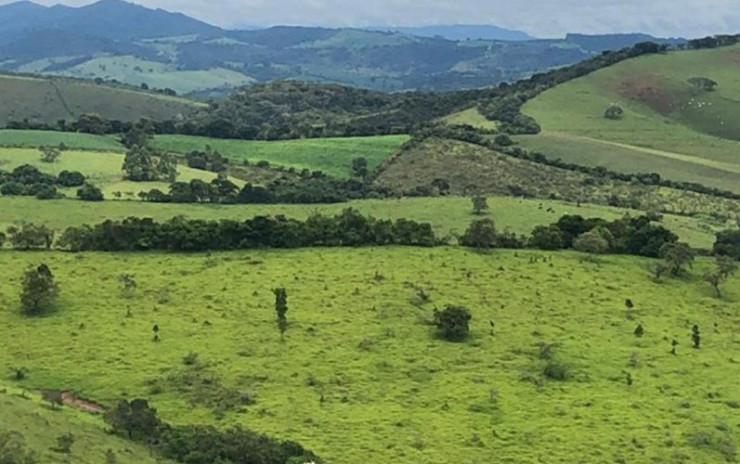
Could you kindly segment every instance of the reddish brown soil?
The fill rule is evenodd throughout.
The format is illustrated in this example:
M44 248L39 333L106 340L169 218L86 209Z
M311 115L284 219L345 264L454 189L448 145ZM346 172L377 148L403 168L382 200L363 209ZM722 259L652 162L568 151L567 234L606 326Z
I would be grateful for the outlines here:
M98 404L88 400L83 399L78 397L72 392L62 392L62 399L65 405L91 413L100 414L105 412L105 408Z
M635 76L625 80L620 84L617 91L622 97L645 104L661 114L668 114L675 110L676 100L672 92L666 89L664 84L657 76L646 74L648 75Z

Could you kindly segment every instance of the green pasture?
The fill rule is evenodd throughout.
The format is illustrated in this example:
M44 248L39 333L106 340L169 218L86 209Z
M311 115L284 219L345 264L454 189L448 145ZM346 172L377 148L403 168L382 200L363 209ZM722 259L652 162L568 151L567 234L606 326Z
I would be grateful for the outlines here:
M596 262L572 252L498 251L486 255L450 247L429 249L404 248L317 249L200 254L0 253L0 322L5 333L0 365L26 367L27 377L14 388L61 388L108 405L120 398L146 397L169 422L212 424L219 427L240 424L277 437L300 441L331 463L374 462L446 464L452 462L486 463L661 462L719 463L737 460L740 362L740 278L725 284L726 300L715 299L711 288L698 277L712 262L702 258L685 278L653 282L646 269L650 260L605 255ZM62 290L56 312L35 320L20 316L18 299L22 269L42 262L50 266ZM455 344L436 339L431 322L433 310L449 304L465 305L473 316L469 341ZM287 288L289 325L283 342L276 327L272 288ZM139 284L133 292L123 292L117 277L126 272ZM244 407L224 407L233 396L248 395L254 403ZM701 347L692 349L691 326L701 328ZM564 373L565 380L555 380L543 374L549 365ZM159 342L153 341L153 325L159 326ZM644 327L643 337L633 335L638 324ZM671 355L671 340L677 340L676 355Z
M265 160L272 164L295 168L299 170L306 169L312 171L319 170L333 176L346 178L352 175L351 167L353 159L360 157L366 158L371 169L376 167L399 150L410 137L402 135L292 140L284 141L255 141L220 139L193 136L173 135L161 135L155 137L154 145L158 148L172 152L184 154L197 150L202 152L207 145L218 151L223 155L235 161L247 160L250 164Z

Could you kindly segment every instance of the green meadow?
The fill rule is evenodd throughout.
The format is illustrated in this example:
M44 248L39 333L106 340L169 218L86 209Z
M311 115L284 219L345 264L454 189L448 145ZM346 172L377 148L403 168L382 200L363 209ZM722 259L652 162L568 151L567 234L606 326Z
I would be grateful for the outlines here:
M0 197L0 230L23 221L39 222L60 231L70 226L100 223L107 219L120 220L130 216L149 217L162 221L180 215L195 219L245 219L260 215L283 215L303 220L313 213L333 215L349 207L355 208L366 215L390 219L407 218L422 222L429 222L440 236L455 236L463 233L471 221L482 218L473 214L471 200L465 197L406 198L378 200L363 200L327 205L221 205L199 204L164 204L135 201L119 201L87 202L68 199L43 201L27 197ZM636 210L584 204L579 207L562 201L521 199L510 197L489 197L490 213L486 217L493 219L498 229L528 235L535 226L552 224L565 214L576 214L586 217L600 217L611 220L630 214L634 216L644 214ZM708 249L712 247L716 232L727 226L707 216L692 217L664 215L663 224L693 246Z
M172 135L155 136L154 146L163 150L184 154L196 150L203 151L207 145L218 151L224 156L236 161L246 161L256 163L263 160L276 165L280 165L297 169L320 170L331 176L346 178L352 175L351 167L353 158L366 157L370 169L377 167L388 158L400 150L402 145L409 140L408 136L402 135L292 140L284 141L256 141L221 139L194 136Z
M657 172L667 179L694 182L737 192L740 185L740 162L737 154L740 138L735 122L740 118L740 106L735 97L740 89L740 82L736 70L740 48L735 46L710 50L671 52L666 54L646 56L628 60L550 89L524 105L523 112L535 118L542 125L543 133L537 136L525 136L517 138L523 147L540 151L549 156L571 162L602 166L625 172ZM700 91L687 83L691 77L707 77L719 83L715 91ZM624 116L619 120L610 120L604 117L604 110L614 102L624 108Z
M597 260L572 252L498 251L484 255L453 247L432 248L392 248L318 249L200 254L0 253L0 322L6 335L0 355L0 365L25 367L28 376L13 388L63 388L108 406L121 397L148 397L163 419L174 423L241 424L277 437L297 440L330 462L450 463L625 462L717 463L737 460L740 396L739 321L740 280L736 277L725 285L726 300L718 300L699 276L712 262L702 258L685 278L653 282L646 269L650 260L605 255ZM22 269L43 262L49 265L62 289L55 313L32 319L20 316L18 298ZM440 341L429 324L434 310L449 304L465 305L472 313L471 338L462 344ZM283 342L276 327L272 289L284 285L288 294L288 327ZM117 277L122 273L130 274L138 284L134 291L122 291ZM692 349L691 326L701 328L701 348ZM229 406L233 397L251 398L250 406ZM152 325L159 326L159 342L153 340ZM642 338L633 334L639 324L645 329ZM677 340L676 355L671 355L671 340Z
M54 163L44 163L40 161L40 151L33 149L0 149L0 168L9 171L23 164L31 164L48 173L57 174L63 170L78 171L85 175L89 181L100 188L107 198L113 198L115 192L121 192L123 198L134 199L139 192L146 191L156 188L166 192L169 188L169 182L135 182L123 180L122 166L124 158L124 154L108 152L78 151L64 151L58 161ZM198 170L178 165L178 180L188 182L193 179L201 179L208 182L216 177L215 173ZM75 197L77 188L61 189L67 196ZM231 179L238 184L243 184L239 180Z
M37 148L41 146L58 146L62 144L71 149L84 150L92 150L104 152L122 152L124 148L115 137L71 132L0 129L0 146L5 147L28 148Z

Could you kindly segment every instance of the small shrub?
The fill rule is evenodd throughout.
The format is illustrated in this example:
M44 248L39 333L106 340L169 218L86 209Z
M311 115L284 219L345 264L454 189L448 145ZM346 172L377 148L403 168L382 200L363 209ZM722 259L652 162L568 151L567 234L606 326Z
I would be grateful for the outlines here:
M435 324L439 330L439 335L444 339L450 341L457 342L465 340L469 334L469 323L472 317L466 308L459 306L448 305L442 312L435 310L434 317Z
M570 377L570 373L568 368L564 364L554 361L549 361L545 367L543 373L546 378L557 381L567 381Z
M71 448L75 440L74 436L70 432L65 434L61 435L56 438L57 444L55 451L67 454L71 453Z
M198 353L194 352L189 352L183 359L183 364L188 366L192 366L197 364L198 362Z

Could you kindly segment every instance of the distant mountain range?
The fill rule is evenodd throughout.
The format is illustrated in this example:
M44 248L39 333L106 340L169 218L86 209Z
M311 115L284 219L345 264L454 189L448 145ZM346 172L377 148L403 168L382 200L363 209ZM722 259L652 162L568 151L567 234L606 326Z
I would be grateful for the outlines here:
M529 76L534 73L577 62L605 50L622 48L646 40L679 43L637 34L606 36L570 35L564 39L536 40L524 33L491 26L439 26L415 28L382 27L371 30L281 26L252 30L225 30L178 13L156 10L118 0L103 0L87 6L75 8L60 5L47 7L24 1L0 7L0 71L36 74L57 74L85 78L99 78L205 96L216 95L247 84L284 79L298 79L317 82L331 82L386 91L415 89L432 90L450 90L488 86Z

